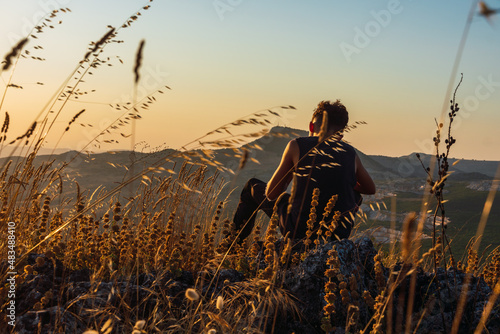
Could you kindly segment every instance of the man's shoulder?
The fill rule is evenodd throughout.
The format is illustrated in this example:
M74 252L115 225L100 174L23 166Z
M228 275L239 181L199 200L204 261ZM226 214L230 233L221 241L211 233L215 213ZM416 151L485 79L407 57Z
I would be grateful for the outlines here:
M350 150L355 151L355 148L350 144L345 141L341 140L329 140L325 141L326 144L330 146L335 145L335 146L339 146L347 150L352 151ZM299 144L311 144L315 145L318 143L318 139L320 139L316 136L307 136L303 137L298 137L290 141L295 141Z
M350 156L356 156L356 149L350 144L344 141L340 141L339 144L343 152L344 152Z
M298 145L299 147L304 148L310 149L311 148L318 144L318 139L320 139L316 136L307 136L303 137L298 137L290 141L295 141ZM356 149L350 144L342 140L335 140L331 141L326 141L329 143L325 144L331 147L341 148L340 152L341 151L348 152L354 154L356 154Z
M302 137L298 137L294 139L297 143L317 143L318 141L318 137L312 136L306 136Z
M341 145L343 149L349 150L350 151L354 151L355 153L355 147L350 144L346 142L341 140L340 142L339 140L339 145Z

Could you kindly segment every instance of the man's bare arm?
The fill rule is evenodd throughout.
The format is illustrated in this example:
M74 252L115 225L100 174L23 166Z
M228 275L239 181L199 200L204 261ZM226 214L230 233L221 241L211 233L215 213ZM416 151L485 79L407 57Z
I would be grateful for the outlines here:
M360 193L370 195L375 194L376 188L374 183L371 177L361 162L357 154L355 159L356 169L356 175L357 183L354 189Z
M299 148L297 143L295 140L291 140L285 149L280 163L267 185L266 190L266 197L270 200L276 199L279 195L285 191L293 176L293 171L295 163L297 163L299 155Z

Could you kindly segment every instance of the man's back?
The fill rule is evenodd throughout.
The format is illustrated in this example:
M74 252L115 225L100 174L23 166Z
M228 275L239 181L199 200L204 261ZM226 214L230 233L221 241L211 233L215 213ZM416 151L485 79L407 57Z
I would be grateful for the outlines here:
M312 136L310 137L302 137L295 139L298 145L300 153L299 161L294 171L295 192L292 201L292 219L298 223L296 237L300 238L304 236L307 228L306 222L309 217L313 192L314 188L319 188L320 192L317 208L317 224L321 220L324 209L329 199L334 195L339 195L333 211L339 211L345 216L350 217L349 212L356 212L357 206L354 188L356 184L355 150L351 145L334 139L328 140L318 145L318 137ZM349 235L350 225L345 232Z

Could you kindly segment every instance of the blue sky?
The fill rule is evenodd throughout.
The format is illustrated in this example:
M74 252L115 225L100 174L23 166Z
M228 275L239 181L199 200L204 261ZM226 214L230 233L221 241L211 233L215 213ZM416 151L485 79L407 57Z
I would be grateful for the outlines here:
M99 39L106 31L106 25L119 26L129 16L146 4L152 5L130 28L121 30L118 37L125 43L109 45L105 54L113 61L114 67L98 69L81 87L96 92L66 106L58 124L63 128L77 111L86 108L79 121L101 127L118 116L106 104L131 99L133 83L132 67L138 42L145 38L143 81L140 92L146 94L166 84L173 89L160 97L137 125L137 141L148 143L152 147L163 145L178 147L221 125L253 112L279 105L294 105L297 111L287 113L279 124L306 130L312 110L320 100L341 98L349 110L352 121L365 121L369 123L346 135L346 139L365 153L398 156L418 151L430 153L436 118L440 117L453 64L472 1L325 1L204 0L194 1L135 1L29 0L20 2L2 1L0 52L7 53L15 39L34 18L58 6L71 8L71 13L58 15L56 29L47 30L39 40L31 41L27 49L40 43L45 49L36 51L47 61L39 62L28 60L19 63L13 78L14 83L23 84L24 90L9 90L1 112L10 111L12 120L11 137L22 133L86 51L88 43ZM473 20L458 71L464 73L464 80L456 99L463 106L456 123L456 143L451 154L458 158L500 160L500 136L496 129L500 119L500 68L497 61L500 51L500 33L497 21L490 24L482 17L476 15ZM97 130L75 126L63 139L59 146L78 150ZM61 132L56 133L45 146L54 146ZM500 0L488 0L487 5L500 9ZM3 73L0 85L2 92L9 73ZM119 147L128 148L128 142L120 140ZM43 82L45 86L33 85L36 81ZM123 65L117 61L116 55L122 59ZM116 149L105 145L101 149Z

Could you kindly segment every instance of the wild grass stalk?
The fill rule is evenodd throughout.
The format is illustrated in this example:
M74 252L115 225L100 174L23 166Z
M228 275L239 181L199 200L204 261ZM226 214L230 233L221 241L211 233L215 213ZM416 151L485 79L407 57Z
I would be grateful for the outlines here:
M196 332L275 332L281 317L300 317L300 305L285 287L285 275L288 270L298 267L310 257L331 246L325 266L322 297L317 299L322 306L322 330L331 332L337 327L349 332L395 333L417 331L445 289L451 290L447 281L438 286L435 297L425 294L417 318L414 312L418 271L423 267L436 273L454 266L450 243L446 236L443 222L440 236L435 230L432 248L420 256L420 237L428 209L429 195L424 200L418 226L415 214L406 218L401 249L397 251L394 241L388 258L381 252L375 256L370 273L373 277L372 291L363 290L356 271L345 275L340 272L341 264L334 233L341 214L333 211L336 197L330 199L322 217L315 216L319 193L314 192L308 224L309 229L302 249L287 236L280 240L276 213L271 218L261 247L261 228L257 226L248 245L237 244L238 234L228 217L232 212L226 212L227 197L221 198L228 181L221 178L220 172L240 172L252 160L247 149L238 147L268 131L271 117L279 116L279 110L294 109L294 106L281 106L256 112L224 125L186 144L180 151L154 155L154 161L139 171L134 170L135 158L120 184L111 189L82 190L77 182L75 198L66 198L63 172L69 163L56 166L53 160L40 163L35 161L45 134L63 112L84 76L101 64L99 57L121 28L127 27L138 18L139 11L117 29L112 28L88 50L82 61L40 112L46 115L12 143L33 145L31 153L16 162L5 162L0 174L0 228L4 229L8 221L15 221L18 227L19 274L17 278L20 285L49 270L63 270L60 286L56 284L35 302L32 310L41 311L56 303L58 308L53 329L68 331L71 325L64 318L71 315L75 322L84 322L91 332L110 333L114 331L141 333L160 331L175 333ZM474 242L470 246L470 256L451 332L458 332L471 278L482 275L493 289L476 329L481 333L495 308L500 289L498 284L500 261L498 249L491 251L483 266L478 255L479 244L500 178L500 167L486 202ZM449 175L447 157L454 138L450 135L452 119L458 110L453 98L445 152L437 155L439 178L435 181L430 167L428 189L436 196L438 205L434 211L434 227L439 213L444 223L443 187ZM131 149L135 150L135 120L140 118L136 108L143 102L134 100L131 105L116 105L126 111L90 142L80 153L110 130L117 130L132 120ZM234 148L233 155L241 161L236 171L231 171L222 163L213 159L215 149ZM68 299L65 294L75 289L68 276L88 272L88 281L81 284L85 292ZM26 41L22 41L6 56L5 71L15 67ZM137 52L134 70L136 88L139 81L143 46L142 41ZM0 134L3 144L6 140L10 117L7 112ZM238 281L220 278L223 269L244 277ZM84 108L70 120L62 136L83 113ZM126 199L120 194L125 186L135 190ZM442 127L439 123L435 143L438 149ZM187 276L190 285L180 286L178 279ZM337 138L325 138L323 128L321 142L333 142ZM57 112L51 118L48 111L57 105ZM3 282L7 271L2 267L0 274ZM443 328L448 329L444 316L441 312ZM0 240L0 250L4 251L7 245ZM359 220L366 219L366 214L359 212ZM323 154L315 147L311 153ZM66 87L73 78L76 83ZM38 254L31 261L30 254Z
M478 226L476 234L476 240L471 249L477 253L479 246L486 224L500 181L500 166L496 170L495 178L490 189ZM463 314L467 298L470 282L472 274L466 275L464 284L462 285L462 289L457 307L457 311L453 320L451 331L451 333L458 333L461 319ZM485 309L481 318L481 322L478 326L483 326L491 310L492 306L491 305L487 306L488 310ZM499 296L497 290L496 292L498 281L494 286L494 292L491 298L496 298L495 295Z

